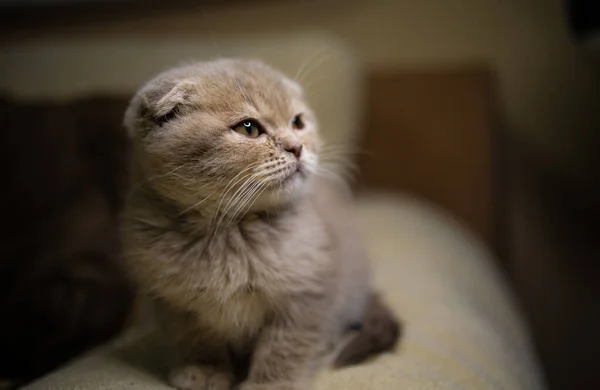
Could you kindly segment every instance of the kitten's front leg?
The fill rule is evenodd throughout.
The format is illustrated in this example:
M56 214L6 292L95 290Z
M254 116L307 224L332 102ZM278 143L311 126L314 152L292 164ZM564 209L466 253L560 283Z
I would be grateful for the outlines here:
M168 381L172 386L179 390L229 390L233 382L233 375L230 364L226 341L210 330L199 325L196 316L190 313L183 313L165 305L157 303L155 312L166 336L174 349L174 355L169 374Z
M198 364L191 364L179 367L170 372L169 383L179 390L230 390L232 379L230 375L214 366Z
M189 339L187 345L178 344L178 350L180 355L178 361L172 368L169 375L169 383L179 390L229 390L233 382L233 376L226 352L225 345L210 340L207 338L201 341Z
M314 310L296 310L295 318L289 315L285 318L277 319L263 331L256 346L252 360L247 380L241 385L240 390L302 390L311 388L312 382L318 370L324 365L328 341L326 332L327 322L325 316Z

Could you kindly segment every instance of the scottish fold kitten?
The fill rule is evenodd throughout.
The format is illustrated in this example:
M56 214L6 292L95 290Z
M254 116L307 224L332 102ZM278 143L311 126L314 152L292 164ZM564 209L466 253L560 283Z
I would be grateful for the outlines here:
M157 318L178 354L169 379L171 384L181 390L228 389L237 384L241 390L309 389L317 372L328 365L342 366L359 362L372 355L393 348L399 335L399 323L371 290L367 257L354 223L350 204L337 187L319 176L319 155L322 145L315 116L307 104L299 85L265 64L255 61L224 59L170 69L150 81L135 95L126 113L125 124L133 140L135 182L125 219L125 244L127 248L127 266L144 294L152 300Z

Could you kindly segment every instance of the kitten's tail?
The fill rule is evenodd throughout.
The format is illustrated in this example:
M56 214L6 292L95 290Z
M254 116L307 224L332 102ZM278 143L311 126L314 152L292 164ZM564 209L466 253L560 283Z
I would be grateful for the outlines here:
M339 368L360 363L373 356L394 349L401 335L402 327L389 308L384 304L379 296L374 294L371 299L367 308L363 324L357 328L358 332L354 337L341 351L334 361L334 367Z

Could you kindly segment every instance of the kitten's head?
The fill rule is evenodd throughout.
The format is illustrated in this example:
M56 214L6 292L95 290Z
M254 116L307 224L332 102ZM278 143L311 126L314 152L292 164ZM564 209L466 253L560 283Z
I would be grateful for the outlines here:
M289 202L308 188L311 176L316 172L320 144L315 117L304 100L301 89L297 84L266 65L256 61L234 60L227 59L195 64L167 71L152 80L136 94L126 114L125 123L135 142L138 167L147 184L164 196L179 203L183 208L209 210L220 206L220 211L243 212L251 208L263 210Z

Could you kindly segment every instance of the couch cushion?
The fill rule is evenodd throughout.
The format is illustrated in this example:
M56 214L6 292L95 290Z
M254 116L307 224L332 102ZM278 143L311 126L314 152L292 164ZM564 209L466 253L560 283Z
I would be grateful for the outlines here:
M407 197L371 195L360 200L358 208L372 258L377 286L405 324L405 335L396 352L379 357L365 364L323 374L318 381L317 390L416 389L445 389L468 390L496 389L533 390L543 389L543 383L524 324L508 288L495 268L487 250L454 220L420 201ZM107 389L148 390L165 390L169 388L161 378L164 368L161 349L152 342L152 336L142 336L87 357L29 386L27 390Z

